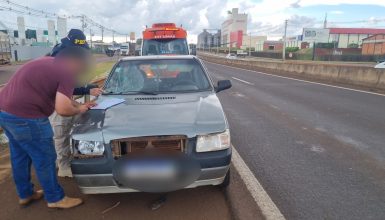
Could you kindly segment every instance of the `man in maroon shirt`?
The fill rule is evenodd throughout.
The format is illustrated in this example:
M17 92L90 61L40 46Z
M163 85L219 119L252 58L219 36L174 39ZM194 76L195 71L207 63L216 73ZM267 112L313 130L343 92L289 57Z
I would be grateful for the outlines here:
M66 116L70 116L85 112L94 105L92 103L80 104L72 100L72 95L77 75L85 70L89 56L89 51L80 47L72 47L62 51L57 57L44 57L29 62L19 69L4 88L0 92L0 125L4 130L9 140L13 176L17 191L20 198L19 203L25 205L44 196L50 208L70 208L81 204L82 200L78 198L70 198L65 196L62 188L57 181L55 165L56 155L53 139L53 131L48 119L55 109L58 114ZM31 167L32 163L34 167L38 178L43 190L34 191L31 179Z

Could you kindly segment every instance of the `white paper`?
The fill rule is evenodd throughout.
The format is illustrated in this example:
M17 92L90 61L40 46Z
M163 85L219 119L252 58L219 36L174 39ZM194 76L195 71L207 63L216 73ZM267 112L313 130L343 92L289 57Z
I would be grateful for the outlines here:
M114 98L107 98L103 100L94 107L93 107L90 109L97 110L105 110L111 107L119 104L124 102L125 101L124 99Z

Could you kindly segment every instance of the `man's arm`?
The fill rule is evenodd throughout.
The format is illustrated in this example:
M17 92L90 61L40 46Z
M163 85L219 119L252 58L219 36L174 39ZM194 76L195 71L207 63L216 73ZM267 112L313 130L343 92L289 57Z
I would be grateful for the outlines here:
M95 84L87 84L86 86L82 87L78 87L74 89L73 95L92 95L97 96L103 91L97 87L99 86ZM100 90L101 92L99 92Z
M59 92L56 93L55 108L56 112L60 115L65 116L73 116L77 114L87 112L90 106L89 104L82 104L75 102L63 94Z

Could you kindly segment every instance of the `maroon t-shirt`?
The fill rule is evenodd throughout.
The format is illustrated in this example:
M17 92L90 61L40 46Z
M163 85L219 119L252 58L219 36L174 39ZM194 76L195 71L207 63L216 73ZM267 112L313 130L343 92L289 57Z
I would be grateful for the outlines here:
M55 101L57 91L71 98L75 86L74 74L70 73L60 61L52 57L43 57L29 62L22 66L14 75L7 84L0 92L0 109L8 113L25 118L42 118L50 116L53 112L55 108Z

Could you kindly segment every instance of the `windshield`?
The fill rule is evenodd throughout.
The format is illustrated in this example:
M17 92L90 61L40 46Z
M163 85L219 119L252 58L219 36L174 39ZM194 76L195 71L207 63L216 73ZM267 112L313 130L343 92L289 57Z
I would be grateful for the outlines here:
M160 40L144 40L143 43L142 55L155 55L174 54L187 55L189 54L188 49L188 47L186 39L162 39Z
M133 61L123 61L117 64L117 65L111 74L105 86L105 92L109 94L126 94L139 93L143 92L156 94L160 93L185 92L194 92L210 90L211 86L208 79L201 66L196 60L137 60Z

